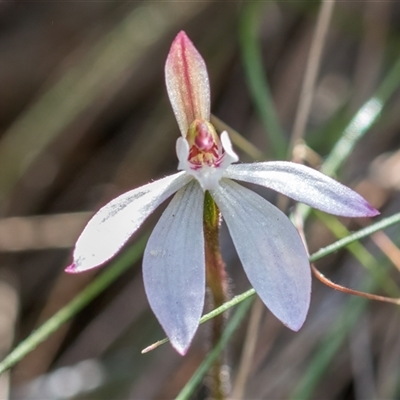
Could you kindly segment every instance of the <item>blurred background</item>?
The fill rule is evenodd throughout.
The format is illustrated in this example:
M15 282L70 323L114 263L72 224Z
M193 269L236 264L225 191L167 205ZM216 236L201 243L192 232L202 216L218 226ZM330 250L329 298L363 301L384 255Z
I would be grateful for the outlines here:
M355 145L334 172L337 179L358 191L386 216L400 211L400 98L398 89L400 82L400 3L393 1L337 1L321 21L322 31L315 32L323 2L297 1L256 2L204 1L66 2L0 1L0 354L2 358L29 334L79 294L105 268L78 275L65 275L75 240L93 212L120 193L176 171L175 142L179 133L165 90L164 63L174 36L183 28L206 60L210 76L213 113L256 147L234 138L241 161L290 158L319 168L330 155L335 144L343 135ZM368 301L337 292L315 280L309 317L299 333L290 332L264 307L256 328L250 330L247 316L231 339L226 352L232 383L238 398L253 399L303 398L318 399L400 399L400 322L398 306ZM181 357L167 344L143 356L140 350L165 336L148 306L143 287L140 258L91 302L0 379L0 399L173 399L197 369L208 352L209 325L202 325L187 356ZM348 287L400 298L400 229L395 226L352 247L324 258L315 265L332 280ZM312 213L304 227L310 253L371 222L366 220L339 220ZM220 238L234 296L250 288L224 225ZM305 122L292 153L287 152L301 103L309 96L310 105ZM243 367L242 349L252 339L256 348L247 371L248 379L238 390L237 372ZM162 206L132 239L131 245L149 231L162 211ZM304 90L306 71L315 67L315 83ZM200 384L190 398L201 399L208 397L206 387ZM321 47L320 61L309 51L318 40ZM274 203L278 199L274 193L256 189ZM272 115L275 109L279 123L275 130ZM375 114L382 108L381 117L373 125Z

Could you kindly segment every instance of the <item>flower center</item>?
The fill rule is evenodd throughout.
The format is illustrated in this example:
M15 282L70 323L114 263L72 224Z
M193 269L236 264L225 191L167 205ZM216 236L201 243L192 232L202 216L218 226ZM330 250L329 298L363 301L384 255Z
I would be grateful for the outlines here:
M189 127L186 139L189 145L189 153L188 160L194 169L200 168L205 165L209 166L218 167L221 162L221 159L223 154L221 142L212 124L207 121L199 119L196 119Z

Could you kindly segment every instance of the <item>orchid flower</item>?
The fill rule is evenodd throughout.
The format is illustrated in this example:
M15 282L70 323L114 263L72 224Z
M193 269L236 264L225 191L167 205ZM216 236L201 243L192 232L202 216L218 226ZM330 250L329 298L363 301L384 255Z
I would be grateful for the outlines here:
M210 91L207 70L202 57L184 32L180 32L172 43L165 68L167 90L181 133L176 145L179 172L122 194L100 209L89 222L77 241L73 256L73 262L65 271L72 273L82 272L98 266L112 258L138 229L149 215L163 202L175 194L154 229L148 241L143 257L143 276L146 293L151 307L175 349L181 354L185 354L198 327L204 304L205 290L205 246L203 230L203 211L205 191L209 192L219 209L226 223L241 262L250 282L263 302L282 323L294 331L300 330L309 308L311 288L311 273L307 252L296 229L284 213L259 195L234 181L242 181L270 188L297 201L331 214L350 217L371 217L379 213L362 197L344 185L306 166L284 161L232 164L239 161L226 131L219 136L210 122Z

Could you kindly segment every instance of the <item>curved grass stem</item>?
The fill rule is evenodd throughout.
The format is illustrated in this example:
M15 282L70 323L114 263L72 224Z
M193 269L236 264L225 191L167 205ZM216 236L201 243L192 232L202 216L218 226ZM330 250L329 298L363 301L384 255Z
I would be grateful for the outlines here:
M147 237L143 237L137 241L134 245L109 267L90 283L82 292L34 331L11 352L0 364L0 375L4 372L12 367L40 344L46 340L50 335L59 329L62 325L73 317L87 305L113 282L134 263L140 258L144 250L147 241Z

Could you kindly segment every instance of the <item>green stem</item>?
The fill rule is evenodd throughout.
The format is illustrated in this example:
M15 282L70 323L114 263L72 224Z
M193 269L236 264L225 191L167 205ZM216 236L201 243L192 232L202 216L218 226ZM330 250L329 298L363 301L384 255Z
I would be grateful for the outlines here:
M349 244L348 249L359 262L368 270L379 287L385 291L387 295L394 297L400 297L399 289L394 280L383 271L377 267L376 259L359 241ZM348 237L349 232L345 226L334 216L314 211L314 213L334 235L338 238Z
M205 250L206 272L207 284L211 294L213 305L213 309L219 307L225 303L227 299L228 286L225 265L220 252L219 239L220 213L218 208L214 201L208 192L206 192L204 203L204 228ZM212 380L211 390L213 399L220 400L224 399L226 395L226 384L222 380L222 371L224 364L224 358L222 354L220 357L216 358L210 372ZM221 339L225 326L225 319L222 313L213 320L211 338L211 348L214 348Z
M395 214L358 231L344 238L339 240L328 246L319 250L315 253L310 256L310 262L314 262L342 248L347 246L352 243L360 240L376 232L386 228L390 226L400 222L400 212Z
M264 67L261 55L261 46L258 39L258 29L260 25L265 2L250 2L245 7L242 14L240 29L240 42L244 68L250 92L252 96L268 141L271 145L272 149L268 154L273 158L284 159L286 155L288 144L276 113L270 89L267 81L265 77Z
M220 339L214 348L210 352L191 378L174 400L183 400L190 399L194 390L209 370L223 349L226 347L227 343L246 315L252 302L249 301L242 303L230 320Z

